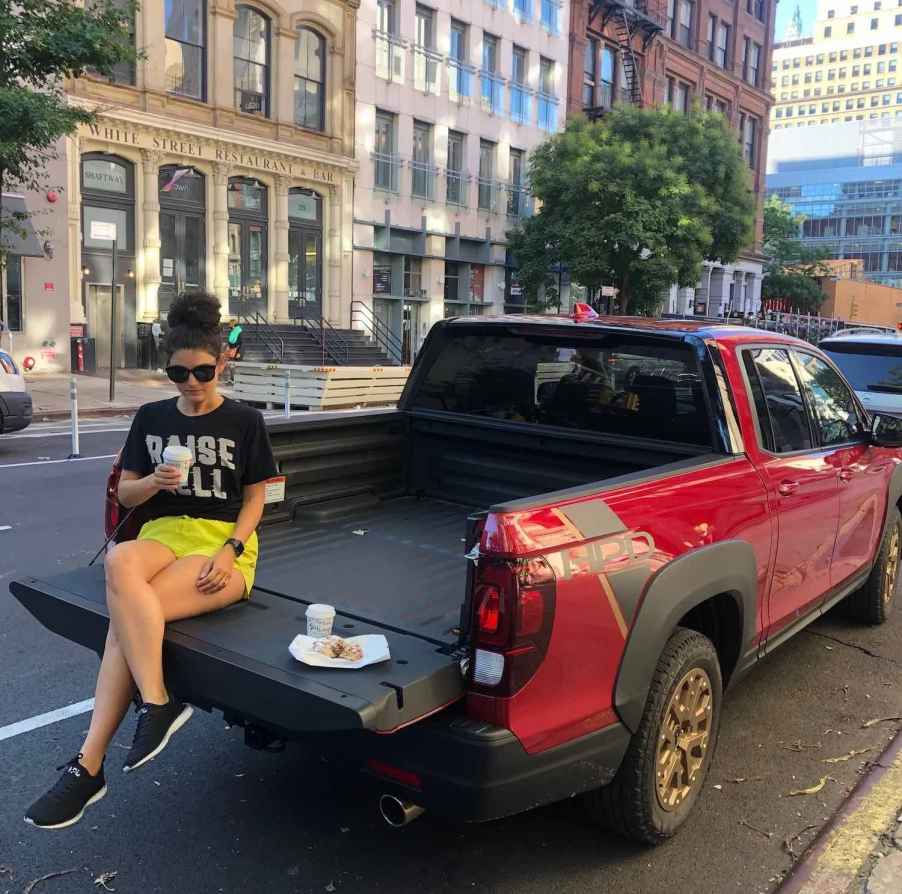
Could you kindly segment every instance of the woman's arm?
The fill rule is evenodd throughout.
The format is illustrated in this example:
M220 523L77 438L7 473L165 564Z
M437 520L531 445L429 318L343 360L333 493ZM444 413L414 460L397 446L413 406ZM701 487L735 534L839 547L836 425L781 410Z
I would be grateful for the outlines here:
M165 465L158 465L151 474L143 477L136 473L128 470L122 471L118 487L117 495L120 503L127 508L132 508L146 502L161 490L167 490L174 491L178 488L180 480L180 470L176 467Z
M258 526L262 516L264 506L266 482L261 482L256 484L248 485L243 488L243 503L236 522L233 536L244 544Z
M243 487L243 500L232 536L245 544L256 529L262 516L264 506L266 482L265 481ZM199 591L206 593L214 593L223 588L230 578L237 557L231 545L224 545L219 551L202 565L196 584Z

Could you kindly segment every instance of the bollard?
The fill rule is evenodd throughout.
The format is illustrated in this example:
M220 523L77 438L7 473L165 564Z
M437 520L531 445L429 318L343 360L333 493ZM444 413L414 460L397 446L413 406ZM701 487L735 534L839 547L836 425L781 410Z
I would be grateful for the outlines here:
M75 376L72 376L70 380L70 392L71 424L72 428L71 437L72 452L68 458L70 459L79 458L80 455L78 413L77 382Z
M290 395L290 389L291 385L290 380L290 370L286 369L284 405L284 417L289 418L291 414Z

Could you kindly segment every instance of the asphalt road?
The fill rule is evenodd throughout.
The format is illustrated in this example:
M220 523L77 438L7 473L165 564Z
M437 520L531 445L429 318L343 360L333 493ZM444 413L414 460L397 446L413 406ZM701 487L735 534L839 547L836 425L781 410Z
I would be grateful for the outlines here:
M107 759L109 794L79 825L61 833L44 833L21 822L25 807L56 778L55 767L72 756L88 723L84 714L0 741L0 892L21 892L29 881L51 872L76 871L41 883L35 894L98 891L92 881L106 871L119 873L109 885L120 892L271 892L439 892L473 890L500 892L686 892L706 894L773 891L793 862L783 842L798 834L792 849L801 852L855 783L865 761L873 760L899 727L898 721L861 728L868 719L902 716L902 611L887 626L875 630L848 624L838 616L825 618L773 655L736 689L726 706L718 751L705 794L693 820L675 840L655 850L641 849L595 831L574 801L483 826L457 827L427 815L401 831L387 828L378 817L372 798L353 785L335 787L298 746L275 756L247 750L238 730L225 730L221 717L199 711L162 757L140 772L124 777L119 770L133 727L129 717ZM58 462L69 453L68 438L46 434L63 428L33 427L22 437L0 436L0 727L90 698L97 664L95 656L43 630L6 592L6 583L16 575L57 573L87 562L102 540L102 489L109 461L123 440L122 421L111 420L82 435L82 462ZM787 792L812 786L826 776L824 787L815 795L789 796ZM823 763L853 750L870 750L846 762Z

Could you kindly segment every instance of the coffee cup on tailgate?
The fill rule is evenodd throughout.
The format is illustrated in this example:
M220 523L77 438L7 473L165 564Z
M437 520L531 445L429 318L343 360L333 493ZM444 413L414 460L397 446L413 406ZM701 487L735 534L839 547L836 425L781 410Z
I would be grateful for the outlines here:
M188 483L190 470L193 463L193 455L191 450L187 447L176 445L169 445L164 450L162 455L163 463L179 469L180 473L180 479L179 486L186 486Z
M307 632L307 636L313 638L320 638L327 637L331 635L336 612L334 606L323 604L310 604L306 610Z

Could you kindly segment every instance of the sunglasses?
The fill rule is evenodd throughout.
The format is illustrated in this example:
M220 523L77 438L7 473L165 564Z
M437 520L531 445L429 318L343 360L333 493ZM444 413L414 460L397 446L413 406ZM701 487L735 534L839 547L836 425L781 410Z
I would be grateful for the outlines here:
M166 371L167 375L172 382L179 384L187 382L189 376L193 374L197 382L202 383L208 383L213 380L216 373L216 364L202 364L191 368L180 365L174 365L166 367Z

